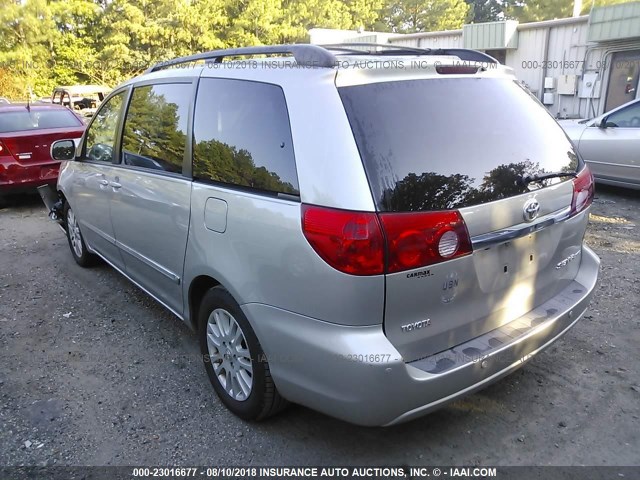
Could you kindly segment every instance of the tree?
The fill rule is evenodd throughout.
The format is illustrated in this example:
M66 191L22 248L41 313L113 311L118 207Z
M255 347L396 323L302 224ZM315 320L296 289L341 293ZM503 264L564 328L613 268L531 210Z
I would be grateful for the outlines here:
M497 0L466 0L466 1L470 8L468 13L467 22L472 23L492 22L500 20L503 9L502 4Z
M347 7L351 22L350 28L359 29L357 28L362 27L366 30L373 30L377 23L384 5L384 0L346 0L345 3Z
M234 0L229 3L226 13L230 21L226 37L227 45L233 47L277 43L280 28L283 18L282 0Z
M461 28L465 21L470 6L463 0L400 0L402 1L389 3L384 12L383 21L391 32L398 33L408 33L454 29Z
M504 0L504 11L507 18L515 19L522 23L527 22L532 22L560 18L571 17L573 12L573 0Z
M23 92L23 98L27 97L27 92L34 92L37 96L50 95L53 82L48 73L49 63L58 31L53 20L50 7L46 0L31 0L23 4L18 4L10 0L2 0L0 11L0 44L2 48L0 52L0 64L5 65L17 84L17 89Z
M574 0L503 0L505 16L515 19L522 23L570 17L573 15ZM603 6L623 3L629 0L583 0L581 14L588 14L592 6Z
M94 33L102 10L99 5L90 0L57 0L50 3L52 18L56 25L57 34L55 35L51 58L51 70L56 83L65 85L79 83L101 83L95 63L96 57Z

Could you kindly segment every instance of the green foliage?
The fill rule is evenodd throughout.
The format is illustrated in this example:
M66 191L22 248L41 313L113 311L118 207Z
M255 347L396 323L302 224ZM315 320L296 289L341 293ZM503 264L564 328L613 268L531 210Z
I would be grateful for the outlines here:
M349 29L363 28L402 33L460 28L466 22L480 22L498 20L502 14L523 22L571 16L573 0L28 0L24 1L0 0L0 95L24 99L31 90L36 96L49 96L54 86L81 83L95 83L113 86L141 72L154 62L192 53L227 47L307 41L307 30L314 27ZM595 6L618 3L625 0L595 0ZM591 1L585 0L583 14L591 8Z
M570 17L572 16L574 0L504 0L503 3L504 12L507 17L515 19L523 23ZM593 6L604 6L627 2L628 0L593 0ZM581 14L588 14L592 6L592 0L583 0Z
M573 14L573 0L504 0L504 9L505 15L509 18L517 19L521 23L569 17Z
M390 3L384 14L384 21L389 26L391 31L399 33L411 33L425 31L431 31L455 29L461 28L464 23L470 8L464 0L404 0L404 1Z
M491 22L500 20L500 15L503 11L503 5L497 0L466 0L466 1L470 8L469 9L467 20L468 23L474 23Z
M307 30L313 27L342 28L372 28L378 19L385 0L102 0L29 0L22 3L11 0L0 0L0 70L14 79L12 83L2 80L0 95L25 98L30 88L37 96L49 96L55 85L86 83L114 85L141 72L154 62L198 52L228 47L307 41Z

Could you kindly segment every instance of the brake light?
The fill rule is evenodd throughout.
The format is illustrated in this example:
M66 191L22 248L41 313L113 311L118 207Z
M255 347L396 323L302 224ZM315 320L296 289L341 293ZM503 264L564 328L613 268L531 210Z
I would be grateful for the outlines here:
M403 213L385 213L357 212L302 205L302 228L305 236L318 255L337 270L354 275L374 275L397 272L434 264L468 254L472 252L471 241L464 221L458 211Z
M594 178L588 166L586 164L573 181L574 191L571 206L571 215L575 215L586 209L592 202L594 196L595 190Z
M382 213L380 217L386 237L388 257L387 266L387 272L392 273L434 264L468 254L472 252L471 242L464 220L458 211L439 211L437 212L398 213Z
M436 65L436 72L439 74L476 74L480 70L480 66L470 66L440 65Z
M376 275L384 273L384 242L378 218L375 213L357 212L302 205L302 227L305 236L316 252L331 266L342 272L354 275Z
M0 156L7 155L9 154L8 150L0 140Z

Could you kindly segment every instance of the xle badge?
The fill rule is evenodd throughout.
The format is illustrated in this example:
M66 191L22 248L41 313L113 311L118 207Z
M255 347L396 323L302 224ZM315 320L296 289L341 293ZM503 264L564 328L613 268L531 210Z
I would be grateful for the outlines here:
M458 274L455 272L450 272L445 278L442 285L441 297L442 303L450 303L455 297L457 293L458 283Z

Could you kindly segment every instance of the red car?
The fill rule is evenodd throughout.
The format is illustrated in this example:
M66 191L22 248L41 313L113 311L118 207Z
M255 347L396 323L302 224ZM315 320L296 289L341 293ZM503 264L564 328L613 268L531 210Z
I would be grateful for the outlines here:
M0 195L21 190L28 190L44 184L54 184L57 180L60 162L52 159L50 149L51 145L54 141L64 139L80 139L85 129L85 125L79 117L66 107L54 105L0 105Z

